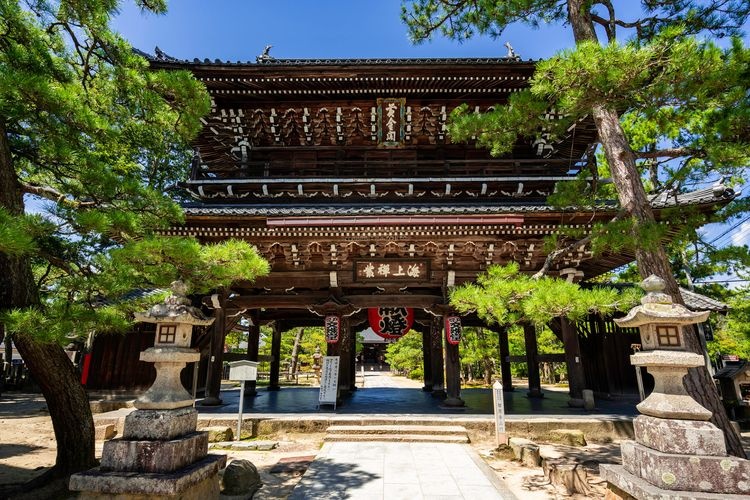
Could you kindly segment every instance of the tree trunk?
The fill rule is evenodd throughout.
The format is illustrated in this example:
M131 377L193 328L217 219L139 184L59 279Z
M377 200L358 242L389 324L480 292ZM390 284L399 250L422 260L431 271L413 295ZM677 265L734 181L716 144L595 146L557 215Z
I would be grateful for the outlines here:
M35 381L40 385L52 420L57 444L57 452L54 475L65 475L95 466L93 418L86 393L68 357L59 345L38 343L26 333L14 334L14 342ZM39 298L29 259L25 257L13 257L0 253L0 313L15 308L40 307ZM0 206L16 217L24 213L23 195L13 166L4 123L0 119Z
M304 332L304 328L299 328L296 335L291 355L290 371L289 376L294 378L294 375L297 371L300 344L303 337Z
M634 156L621 125L617 111L601 103L593 106L592 112L600 140L604 150L621 206L633 217L635 224L633 236L637 242L639 229L656 221L647 195L643 186ZM684 380L687 391L694 399L713 413L711 421L724 432L728 452L735 456L746 457L739 437L731 425L716 388L705 366L690 370ZM661 245L650 247L635 244L635 254L640 276L645 278L653 274L663 278L666 284L666 293L670 294L676 303L683 303L677 282L673 275L666 253ZM588 0L568 0L569 18L576 42L598 41L591 18ZM688 327L685 331L686 346L688 350L704 355L695 327Z

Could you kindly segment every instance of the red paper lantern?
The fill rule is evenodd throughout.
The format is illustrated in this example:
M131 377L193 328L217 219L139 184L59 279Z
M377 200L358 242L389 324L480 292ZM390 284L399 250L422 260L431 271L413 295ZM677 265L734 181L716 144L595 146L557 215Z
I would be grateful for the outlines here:
M370 308L368 311L368 317L370 326L375 333L380 336L387 339L396 339L401 337L408 332L413 323L414 315L412 308L398 307L381 307L379 308Z
M340 317L331 315L332 316L326 316L324 325L325 335L326 342L332 344L337 343L339 339L340 333Z
M446 339L449 344L455 345L459 344L461 339L462 329L461 318L458 316L447 316L445 319L445 329Z

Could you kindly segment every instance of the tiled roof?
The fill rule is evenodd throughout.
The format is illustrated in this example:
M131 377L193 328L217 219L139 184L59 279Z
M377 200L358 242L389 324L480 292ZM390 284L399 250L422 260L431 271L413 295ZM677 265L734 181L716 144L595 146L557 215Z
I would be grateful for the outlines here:
M682 288L679 289L686 306L690 309L695 311L702 310L707 310L719 312L726 312L729 308L727 304L698 293Z
M186 215L203 216L215 215L269 217L310 216L354 216L377 215L444 215L526 213L552 212L612 209L616 208L616 202L603 202L595 207L584 208L576 207L562 209L542 203L518 203L509 202L493 204L400 204L331 204L325 205L303 204L288 205L244 204L205 204L191 203L183 206ZM720 188L710 188L683 194L660 195L652 199L652 206L657 209L696 205L701 205L732 200L736 195L733 189Z
M219 59L195 58L191 60L174 58L159 51L154 55L135 49L135 52L153 62L164 63L210 65L223 66L339 66L362 65L486 65L509 64L534 64L534 60L522 60L514 58L355 58L281 59L271 58L262 62L252 61L227 61Z
M746 369L748 363L746 360L741 362L728 364L722 368L722 369L715 373L713 377L718 379L721 378L732 379Z

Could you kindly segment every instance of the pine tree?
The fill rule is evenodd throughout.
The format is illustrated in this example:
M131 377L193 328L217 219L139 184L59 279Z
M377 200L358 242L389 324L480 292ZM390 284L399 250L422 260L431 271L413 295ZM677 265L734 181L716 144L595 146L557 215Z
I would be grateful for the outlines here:
M208 94L189 73L150 71L148 64L108 25L120 2L105 0L0 0L0 322L3 331L12 333L14 343L45 396L57 440L56 465L44 479L60 477L95 466L93 422L87 395L73 366L61 347L94 331L125 331L133 320L129 313L146 305L126 299L130 290L139 287L162 287L179 278L188 281L196 293L227 286L240 277L247 279L267 272L268 266L246 242L231 241L221 245L203 246L193 239L159 237L159 231L181 220L181 209L165 192L187 173L191 155L188 142L200 129L200 116L209 110ZM165 12L163 0L137 1L143 9L157 13ZM36 209L26 214L27 205Z
M454 139L477 135L480 144L490 146L495 153L504 152L519 135L539 133L539 116L552 105L570 119L559 121L558 126L569 126L582 116L590 116L595 124L604 158L621 206L616 232L627 230L642 278L655 274L665 279L668 291L677 302L683 302L660 239L661 235L644 184L648 173L677 187L709 170L725 170L740 178L748 164L748 130L749 100L747 91L748 53L737 40L725 53L709 42L697 42L690 35L707 34L719 37L738 34L750 11L750 4L741 0L715 0L641 1L642 16L631 21L618 16L621 6L610 0L417 0L404 4L403 17L414 41L422 41L438 33L460 41L478 34L498 35L510 24L564 23L570 26L577 46L539 64L529 91L512 96L508 106L499 106L497 112L475 118L459 112L451 132ZM708 372L704 369L691 369L684 382L690 394L714 414L712 421L724 431L730 454L745 456L739 438L730 425ZM689 350L703 352L697 334L691 329L686 335ZM607 43L600 42L597 28L603 31ZM553 134L562 132L551 123ZM629 37L624 44L617 34ZM598 170L592 160L594 174Z

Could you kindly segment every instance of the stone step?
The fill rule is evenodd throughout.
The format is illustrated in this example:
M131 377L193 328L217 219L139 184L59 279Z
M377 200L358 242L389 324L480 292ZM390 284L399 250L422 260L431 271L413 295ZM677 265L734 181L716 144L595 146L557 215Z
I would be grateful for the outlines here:
M466 428L462 426L448 425L335 425L327 427L326 431L329 435L334 434L383 434L398 435L396 434L420 435L424 434L429 435L460 435L465 436L469 433Z
M394 442L437 443L456 443L461 444L470 442L468 435L444 435L422 434L406 434L402 433L396 434L379 433L371 434L360 433L358 434L347 434L335 433L325 435L324 441L329 442L360 442L375 441Z

